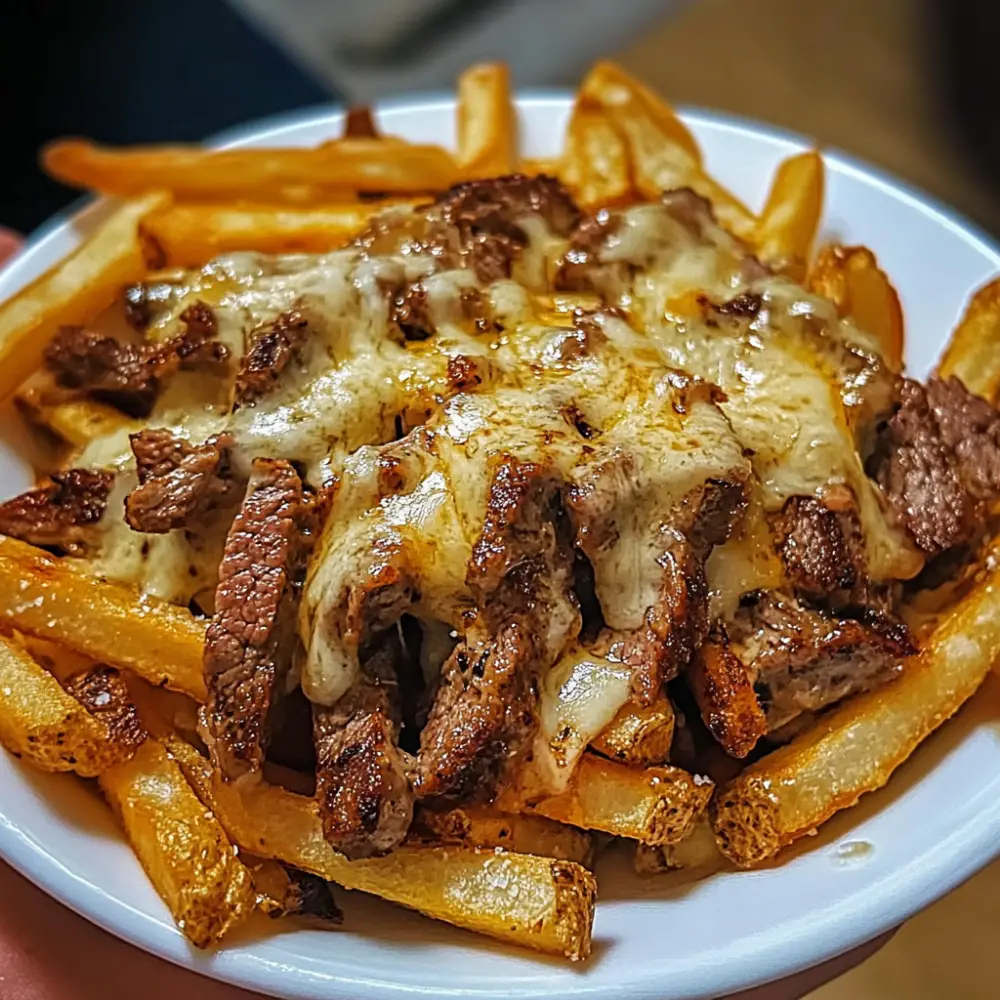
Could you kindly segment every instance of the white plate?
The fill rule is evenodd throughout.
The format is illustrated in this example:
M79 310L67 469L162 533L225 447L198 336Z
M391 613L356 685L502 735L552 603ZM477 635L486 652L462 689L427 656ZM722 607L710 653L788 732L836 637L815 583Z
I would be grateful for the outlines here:
M175 928L102 804L78 782L34 772L0 753L0 855L56 898L108 930L162 957L207 975L278 996L372 1000L416 992L433 996L667 998L715 996L796 971L853 947L894 926L970 876L1000 852L1000 734L988 700L980 699L923 747L884 790L838 818L779 864L757 872L722 874L687 886L637 879L619 857L602 867L593 959L576 967L498 945L363 897L339 893L348 917L342 933L282 929L274 923L250 928L239 940L209 955L193 952ZM910 371L926 375L971 290L1000 270L1000 253L964 222L893 180L838 154L829 154L825 234L872 247L900 291L906 314ZM684 116L702 143L713 173L752 204L759 205L777 161L804 146L805 141L750 123L693 111ZM453 140L453 102L446 99L383 107L382 126L407 138L450 144ZM570 101L563 95L538 95L520 101L522 133L529 155L552 155L560 144ZM252 127L226 139L245 144L311 144L337 133L339 114L325 110ZM79 223L57 222L0 275L0 296L5 297L75 245ZM0 490L13 494L27 483L26 470L10 448L0 454Z

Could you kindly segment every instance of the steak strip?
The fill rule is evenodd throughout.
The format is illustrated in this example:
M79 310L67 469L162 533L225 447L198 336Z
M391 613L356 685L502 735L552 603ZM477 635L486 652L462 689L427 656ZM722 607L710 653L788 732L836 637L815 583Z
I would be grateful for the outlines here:
M216 595L215 614L207 630L204 657L208 697L202 720L203 736L216 766L227 781L258 772L263 764L272 713L282 693L295 646L295 613L307 556L325 512L324 496L308 496L298 475L287 461L258 459L253 462L251 484L227 537Z
M269 391L295 356L307 335L308 320L298 310L289 310L250 333L250 347L243 359L236 380L236 400L238 404L251 402Z
M165 429L148 429L130 436L140 485L126 497L126 521L134 530L149 533L163 533L186 526L217 508L228 506L236 500L238 485L230 470L229 439L224 436L212 438L200 445L193 445Z
M197 302L185 309L180 318L186 328L184 333L161 344L129 343L76 326L63 326L45 349L44 361L60 387L81 390L116 407L131 417L148 417L165 382L179 369L207 361L220 362L228 356L228 348L214 340L217 330L214 314L205 303Z
M96 526L104 515L114 477L111 472L72 469L51 475L49 483L0 504L0 532L35 545L58 550L69 555L80 556L95 538Z

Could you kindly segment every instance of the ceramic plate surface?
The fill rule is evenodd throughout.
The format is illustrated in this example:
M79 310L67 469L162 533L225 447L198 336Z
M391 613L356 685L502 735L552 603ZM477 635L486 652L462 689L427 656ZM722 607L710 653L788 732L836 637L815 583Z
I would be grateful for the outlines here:
M343 932L289 930L263 920L211 955L191 950L173 924L101 802L79 782L35 772L0 752L0 855L56 898L106 929L144 949L198 972L280 997L386 1000L408 993L439 997L670 998L715 996L795 971L862 943L911 915L974 873L1000 851L1000 698L981 697L919 750L884 790L838 818L772 868L748 873L724 873L690 885L636 878L624 858L610 857L599 870L600 892L593 959L581 967L532 956L354 894L339 894L348 918ZM971 291L1000 270L999 251L962 220L890 178L838 154L829 154L824 236L872 247L900 292L906 315L909 371L926 375ZM704 148L710 171L752 205L760 205L775 165L807 142L753 123L701 112L684 115ZM102 207L96 206L74 219L51 222L0 276L0 298L5 298L72 248ZM225 142L249 145L310 145L339 133L340 113L320 110L259 124L225 136ZM380 118L384 129L416 141L454 143L452 99L383 105ZM528 95L519 100L522 135L528 155L554 155L561 143L570 104L568 95ZM12 424L0 449L0 493L13 495L31 482Z

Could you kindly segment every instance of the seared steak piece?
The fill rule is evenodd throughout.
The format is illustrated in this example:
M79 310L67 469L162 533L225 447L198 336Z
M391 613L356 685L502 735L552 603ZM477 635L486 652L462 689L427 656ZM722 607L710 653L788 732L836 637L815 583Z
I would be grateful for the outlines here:
M281 374L293 359L307 336L308 320L298 310L290 310L281 314L272 321L251 332L249 349L242 360L236 383L236 403L247 403L267 393L273 386Z
M745 757L761 736L779 729L804 712L815 712L854 693L876 688L901 672L906 658L917 652L908 631L900 621L883 612L868 611L858 620L806 608L791 597L769 593L741 611L727 633L717 630L701 649L689 671L689 681L706 725L728 753Z
M37 545L58 550L70 555L81 555L93 537L96 526L104 514L114 477L110 472L72 469L51 475L49 483L0 504L0 533Z
M494 465L482 532L474 546L465 579L477 603L479 619L443 666L438 691L423 733L417 771L417 795L434 802L492 800L510 762L529 745L537 725L538 675L559 656L568 640L579 633L581 619L573 587L573 558L569 528L561 507L560 484L544 466L503 455Z
M788 499L775 523L777 549L783 560L788 577L799 593L813 600L827 600L831 606L860 605L866 604L867 577L864 539L854 494L845 487L830 490L822 497L793 496Z
M395 659L400 650L394 632L387 632L379 641L378 648L363 666L363 675L333 707L313 705L314 735L317 758L317 798L326 838L337 850L354 860L384 854L399 844L408 832L413 813L413 795L409 778L410 760L398 745L400 709Z
M570 195L555 178L512 175L493 179L469 181L455 186L438 198L436 205L441 218L448 224L457 228L462 251L482 282L487 283L510 277L512 264L521 254L530 239L521 224L525 217L533 216L541 218L552 233L558 236L568 236L579 219L579 212Z
M165 381L180 368L208 361L221 362L229 355L226 346L214 340L217 330L214 314L206 304L197 302L185 310L180 319L185 325L185 332L161 344L128 343L75 326L63 326L44 352L45 363L61 387L81 390L111 404L133 417L144 417L149 415Z
M209 695L202 722L203 735L215 764L225 778L232 780L259 770L263 762L271 714L282 693L295 646L296 606L308 553L323 516L323 497L308 496L295 469L287 461L256 459L244 504L234 521L227 538L216 595L215 614L206 633L204 668Z
M982 522L985 503L1000 497L1000 414L988 402L970 393L957 378L931 378L925 387L909 379L900 379L898 409L887 423L870 464L871 472L880 484L897 519L904 526L920 549L930 556L973 542Z
M130 436L140 485L126 497L126 521L134 530L151 533L162 533L185 526L215 509L233 504L238 487L229 467L229 441L224 437L215 437L200 445L193 445L165 429L148 429Z

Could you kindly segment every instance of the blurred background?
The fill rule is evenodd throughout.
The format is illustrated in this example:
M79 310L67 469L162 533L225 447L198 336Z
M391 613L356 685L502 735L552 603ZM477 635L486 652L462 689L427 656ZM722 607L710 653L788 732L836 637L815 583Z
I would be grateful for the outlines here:
M43 178L35 163L38 146L57 135L80 134L113 143L197 139L256 117L332 100L364 102L383 96L450 87L459 69L478 59L502 59L511 64L518 87L572 85L595 57L610 56L675 102L719 108L770 121L874 162L925 189L1000 236L1000 123L992 111L995 54L1000 40L1000 6L993 0L598 0L199 0L52 0L21 4L0 1L0 92L3 96L4 145L0 164L0 224L27 233L76 196ZM1000 866L992 867L910 924L872 961L814 995L814 1000L919 1000L996 998L1000 960L995 943L1000 921Z

